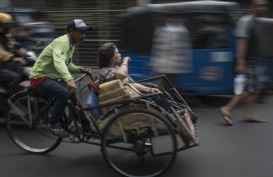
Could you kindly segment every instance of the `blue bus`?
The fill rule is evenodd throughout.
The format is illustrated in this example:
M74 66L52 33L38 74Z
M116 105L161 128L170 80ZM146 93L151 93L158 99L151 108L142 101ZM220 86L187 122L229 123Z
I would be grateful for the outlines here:
M235 75L234 69L235 65L236 49L236 44L234 32L237 19L243 14L238 3L233 2L211 1L193 1L191 2L172 3L160 4L150 4L146 6L130 8L120 16L121 22L121 45L123 50L122 55L130 56L132 60L130 63L129 74L136 80L140 80L152 76L154 73L150 64L154 33L160 16L168 14L169 16L182 19L181 21L188 30L190 34L192 49L192 70L190 73L176 74L171 80L174 85L178 90L192 93L198 95L212 95L233 94L233 83ZM208 28L211 30L203 31Z

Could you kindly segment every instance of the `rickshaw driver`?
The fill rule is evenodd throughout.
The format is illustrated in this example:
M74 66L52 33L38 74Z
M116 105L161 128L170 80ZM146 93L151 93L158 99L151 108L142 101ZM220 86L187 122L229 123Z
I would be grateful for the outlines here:
M52 99L55 98L52 115L49 117L48 124L48 129L55 135L61 137L65 136L66 134L60 123L61 123L61 118L64 113L65 108L70 97L71 93L75 92L77 87L74 81L73 77L70 72L75 73L91 73L91 69L78 66L72 63L72 58L76 44L80 43L85 39L86 35L86 31L92 28L86 26L82 19L75 19L68 23L67 28L66 27L67 32L65 35L61 36L54 40L43 50L35 64L34 63L33 69L30 75L30 83L32 88L38 93L46 96Z

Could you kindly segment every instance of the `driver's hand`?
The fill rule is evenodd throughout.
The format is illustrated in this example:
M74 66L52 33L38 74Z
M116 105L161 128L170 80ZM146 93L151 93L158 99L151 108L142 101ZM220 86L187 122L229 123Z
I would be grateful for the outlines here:
M71 80L67 82L67 86L69 91L73 93L74 92L75 92L77 87L75 82L73 81L75 80Z
M25 60L22 58L18 58L20 57L16 58L13 58L12 61L14 62L18 62L24 65L27 64L26 60Z
M92 71L91 68L83 68L83 66L80 70L81 72L87 74L91 74Z

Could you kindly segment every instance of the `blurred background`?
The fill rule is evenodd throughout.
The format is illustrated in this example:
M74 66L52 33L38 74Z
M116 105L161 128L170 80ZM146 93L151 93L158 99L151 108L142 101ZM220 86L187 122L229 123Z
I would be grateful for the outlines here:
M25 1L17 0L1 0L0 5L2 11L12 11L12 8L19 13L16 18L21 24L28 25L25 23L30 23L31 18L35 21L45 21L51 23L52 27L47 27L47 31L44 31L44 36L39 36L37 37L44 38L48 37L48 39L44 39L44 43L51 39L53 34L52 29L53 26L56 35L52 37L62 35L65 31L65 27L68 21L74 18L81 18L89 24L87 25L92 25L97 28L93 31L88 33L87 39L77 49L75 56L76 63L86 65L97 66L97 56L96 58L98 47L103 43L109 41L119 42L120 40L119 34L120 30L118 20L119 20L118 15L130 7L141 6L151 3L152 4L159 3L184 2L180 0L23 0ZM248 0L236 1L244 7L247 7ZM37 46L34 50L41 50ZM35 15L34 10L38 10L37 11ZM41 43L40 48L43 46Z
M7 12L11 14L14 18L16 23L14 30L18 41L26 48L39 54L44 47L56 37L65 33L66 24L72 19L79 18L83 19L88 25L92 26L96 29L87 33L87 39L76 48L74 56L74 62L79 65L91 66L93 68L97 68L97 52L99 48L103 43L111 41L116 43L122 55L129 55L133 59L131 63L129 72L135 80L143 79L152 75L151 71L150 60L152 46L152 42L159 17L167 11L160 6L149 6L148 4L183 3L189 1L173 0L23 0L2 0L0 3L0 11ZM213 15L202 14L184 16L183 22L189 31L193 48L198 50L193 51L193 64L191 73L185 73L172 80L178 90L183 90L199 94L232 94L233 90L234 66L235 49L233 32L236 21L242 14L248 12L249 8L249 0L226 1L222 2L234 3L238 4L243 13L233 13L234 11L228 12L232 19L232 23L228 22L226 16L218 12ZM174 10L176 14L176 18L183 16L183 10L189 10L181 5L181 9ZM267 50L267 54L270 59L273 56L271 48L273 40L267 40L269 44ZM269 0L269 17L272 17L272 2ZM271 35L267 39L272 39L272 32L267 34ZM205 62L213 59L214 63ZM205 53L202 53L203 49L207 49ZM203 32L197 32L202 28ZM229 59L230 63L224 63ZM267 30L272 31L270 26ZM211 8L212 11L216 9Z

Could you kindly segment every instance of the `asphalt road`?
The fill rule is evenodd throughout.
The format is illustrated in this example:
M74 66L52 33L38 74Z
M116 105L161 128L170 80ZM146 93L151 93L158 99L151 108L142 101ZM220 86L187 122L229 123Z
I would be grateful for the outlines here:
M258 114L268 122L264 123L246 123L241 121L241 109L236 109L233 115L234 119L234 126L225 126L217 108L227 101L227 99L211 98L206 98L201 106L193 106L193 109L199 117L199 130L201 145L178 153L176 161L170 170L163 176L166 177L257 177L273 177L273 156L272 152L273 142L272 114L273 100L272 96L265 100L265 104L258 104ZM54 151L46 155L34 155L26 153L15 146L8 137L5 127L1 125L0 130L0 177L61 177L99 177L103 176L108 177L113 177L118 176L106 165L100 152L99 146L84 144L79 144L63 143Z

